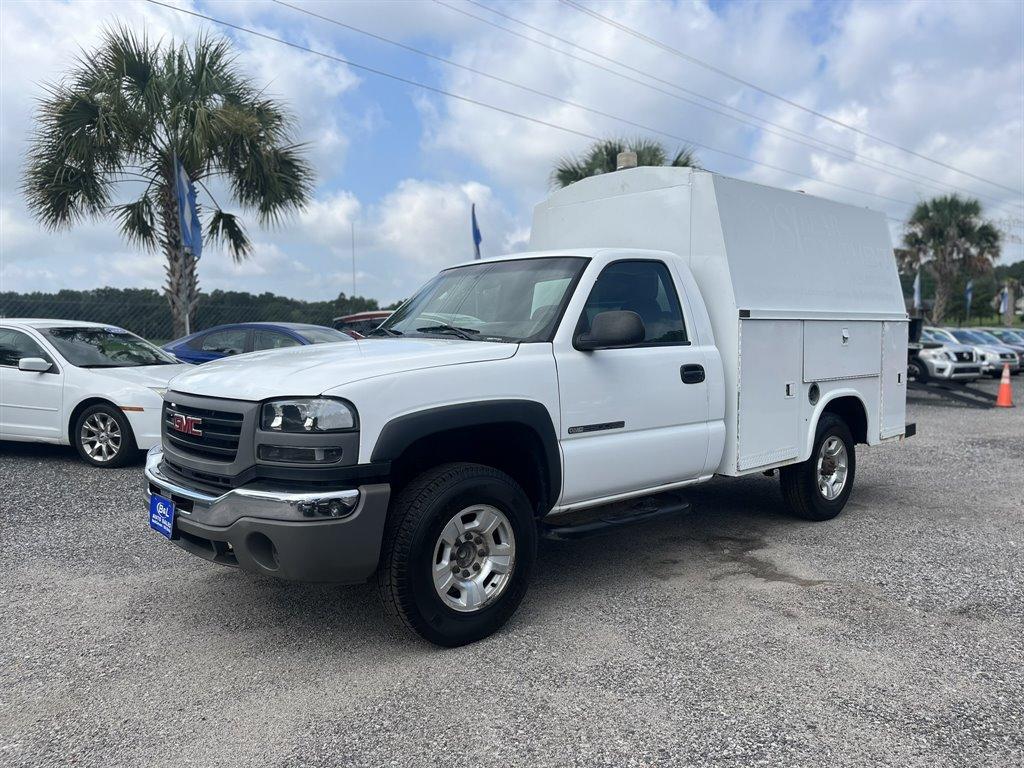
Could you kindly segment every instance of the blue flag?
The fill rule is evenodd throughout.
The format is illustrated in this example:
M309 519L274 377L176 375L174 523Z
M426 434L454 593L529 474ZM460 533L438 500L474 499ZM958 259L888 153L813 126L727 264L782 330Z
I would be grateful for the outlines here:
M475 212L475 202L471 207L471 221L472 235L474 246L475 259L479 260L481 258L480 245L482 241L482 236L478 224Z
M973 279L969 279L965 288L965 295L966 313L969 317L973 296Z
M195 187L179 159L175 155L175 183L180 233L183 251L195 259L199 259L202 252L202 228L198 214Z

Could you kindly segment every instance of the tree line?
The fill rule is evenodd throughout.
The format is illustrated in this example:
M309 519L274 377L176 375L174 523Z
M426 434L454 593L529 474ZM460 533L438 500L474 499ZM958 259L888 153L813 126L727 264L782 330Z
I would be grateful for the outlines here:
M40 317L97 322L124 328L149 339L163 341L175 338L173 318L164 294L154 289L108 287L90 290L62 290L52 293L28 293L0 292L0 317ZM209 293L200 293L194 312L193 331L227 323L260 321L299 322L330 326L332 318L354 313L382 309L376 299L339 293L335 299L323 301L307 301L281 296L267 292L258 295L245 292L215 290Z

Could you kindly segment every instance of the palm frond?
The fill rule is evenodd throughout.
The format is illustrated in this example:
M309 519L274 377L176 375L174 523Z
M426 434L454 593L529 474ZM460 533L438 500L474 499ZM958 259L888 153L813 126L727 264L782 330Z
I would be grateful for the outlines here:
M232 258L236 263L242 261L252 253L252 244L237 217L218 208L213 211L207 224L206 233L206 240L212 243L226 245Z
M132 202L114 206L110 210L122 234L129 243L143 248L147 250L155 250L159 242L156 225L156 215L154 203L147 190L140 198Z

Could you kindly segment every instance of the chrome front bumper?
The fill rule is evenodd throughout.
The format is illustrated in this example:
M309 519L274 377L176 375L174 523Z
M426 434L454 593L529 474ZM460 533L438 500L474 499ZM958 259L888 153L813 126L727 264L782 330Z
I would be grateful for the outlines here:
M293 493L261 489L257 485L230 490L220 495L211 495L186 486L169 478L161 471L162 451L158 445L149 451L146 458L147 498L155 487L161 496L189 502L181 508L180 514L207 525L227 526L244 516L280 520L307 521L313 518L348 517L359 504L361 493L359 489L332 490L309 493ZM333 503L336 514L317 514L318 509L330 509ZM186 511L184 506L191 506L191 510Z
M327 490L308 493L289 493L252 485L213 495L198 491L166 476L161 470L162 452L159 447L150 450L146 459L147 498L155 494L171 499L175 505L175 519L171 538L178 546L203 559L283 579L314 582L355 583L363 581L376 571L389 504L390 486L386 483L361 486L357 489Z

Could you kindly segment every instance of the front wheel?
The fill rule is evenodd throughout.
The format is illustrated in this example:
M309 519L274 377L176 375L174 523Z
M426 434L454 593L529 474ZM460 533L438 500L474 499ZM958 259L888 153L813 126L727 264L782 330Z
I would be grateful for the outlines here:
M137 450L131 426L122 412L114 406L105 404L97 404L84 409L76 420L72 432L73 443L82 459L94 466L110 468L123 466L132 459Z
M806 520L823 521L836 517L846 505L853 487L856 467L855 445L849 428L842 419L832 413L824 413L817 424L815 443L811 455L805 462L780 468L780 482L784 501L793 514Z
M397 496L390 511L377 582L385 606L415 632L434 644L453 647L477 641L497 631L513 614L527 591L537 546L537 530L529 500L519 485L509 476L491 467L467 463L450 463L427 471L410 482Z

